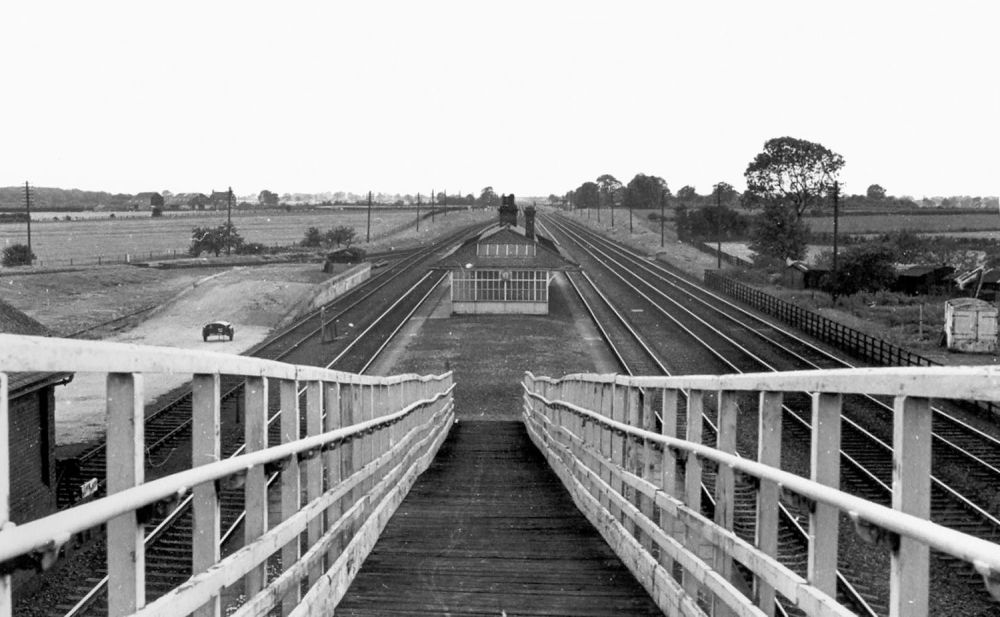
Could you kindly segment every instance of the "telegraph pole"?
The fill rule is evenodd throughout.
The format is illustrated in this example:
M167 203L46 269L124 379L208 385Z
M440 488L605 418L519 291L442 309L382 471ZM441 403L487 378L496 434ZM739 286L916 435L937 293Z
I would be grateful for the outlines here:
M231 231L232 227L231 220L231 212L233 197L231 186L228 188L227 211L226 245L227 256L231 254Z
M416 225L416 229L419 233L420 225L420 214L421 196L418 192L417 197L417 208ZM433 213L433 208L432 211Z
M661 187L660 196L660 241L661 248L665 246L664 216L664 212L666 197L665 191Z
M838 229L839 207L839 182L835 181L832 188L833 206L834 212L833 245L832 274L836 286L838 264ZM833 299L836 300L836 294Z
M368 193L368 199L367 222L367 227L366 242L370 242L371 217L372 201L372 193L370 190Z
M29 259L31 259L32 252L31 247L31 224L30 205L31 197L29 184L26 180L24 189L25 193L25 204L27 216L27 243Z
M721 270L721 223L722 219L721 198L721 188L717 183L715 189L717 200L717 220L716 224L717 228L717 269Z

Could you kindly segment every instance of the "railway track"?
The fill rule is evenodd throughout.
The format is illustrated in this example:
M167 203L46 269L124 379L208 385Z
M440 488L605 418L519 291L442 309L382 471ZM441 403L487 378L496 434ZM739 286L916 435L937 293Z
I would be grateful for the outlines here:
M669 375L670 373L658 355L586 273L569 273L570 284L581 300L625 374L634 375ZM808 533L798 522L797 517L781 504L779 515L779 527L778 560L801 576L807 575ZM850 564L839 563L838 580L838 600L850 607L859 615L874 616L879 615L873 605L879 606L875 594L864 588L859 576L850 571ZM756 504L756 489L747 483L737 481L734 512L734 530L743 539L753 543L755 536ZM702 512L706 517L713 518L715 505L714 492L715 468L707 464L703 472L702 495ZM703 417L707 443L713 441L718 433L717 425L707 412ZM781 615L799 615L799 610L779 600L777 609ZM679 413L679 434L683 434L685 413ZM659 400L653 400L651 409L660 409ZM682 392L681 403L686 408L687 394Z
M549 219L551 226L575 241L595 267L608 270L607 276L630 288L662 317L672 322L670 327L657 323L660 330L696 341L702 352L695 355L696 372L720 372L718 363L701 369L713 356L726 372L749 372L813 368L843 368L851 365L844 359L705 290L673 272L575 225ZM891 503L892 464L891 447L892 409L888 402L869 397L847 397L844 402L844 421L841 446L843 463L842 480L845 488L867 499L885 504ZM941 467L944 451L953 464L976 471L974 478L986 486L998 480L995 470L997 443L992 437L936 407L934 411L934 438L935 470ZM1000 522L976 494L945 482L935 474L932 480L932 520L995 541L1000 540ZM792 432L791 437L800 439L809 437L809 400L804 397L786 397L784 430ZM973 581L975 573L963 566L962 574ZM979 451L962 447L964 443L972 443ZM809 469L800 469L795 471L806 475ZM629 317L635 320L636 312L629 312Z
M305 364L316 364L351 372L363 372L386 346L393 335L444 278L420 271L443 247L448 247L479 231L478 225L448 236L422 251L410 255L354 291L305 316L249 351L250 355ZM152 599L190 577L191 531L189 499L148 523L147 539L147 595ZM189 387L173 394L169 403L157 407L146 419L147 466L183 446L190 433L191 401ZM74 590L62 595L45 614L55 617L106 614L104 564L102 559L91 566L91 575L79 581ZM242 396L242 379L222 377L222 456L228 457L242 452L242 424L238 421ZM223 489L220 494L221 519L224 551L235 550L234 536L244 517L242 488ZM103 488L104 446L99 444L88 452L77 471L99 479L98 492ZM325 326L338 318L352 324L350 334L330 344L316 341ZM269 443L279 443L280 435L277 419L280 413L269 419ZM89 549L102 555L103 539L98 538ZM276 389L272 391L271 409L279 408ZM63 505L71 505L74 501L68 498Z

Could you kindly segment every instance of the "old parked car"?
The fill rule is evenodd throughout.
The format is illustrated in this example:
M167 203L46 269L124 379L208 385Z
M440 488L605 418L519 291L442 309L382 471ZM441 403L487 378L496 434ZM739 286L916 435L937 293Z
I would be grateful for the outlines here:
M218 336L227 337L231 342L234 337L234 327L231 323L224 321L214 321L205 325L202 330L203 340L207 342L210 336Z

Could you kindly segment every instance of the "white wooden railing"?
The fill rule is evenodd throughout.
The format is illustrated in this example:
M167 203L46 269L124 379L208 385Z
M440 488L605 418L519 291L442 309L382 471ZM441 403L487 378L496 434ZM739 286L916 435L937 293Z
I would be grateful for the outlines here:
M388 520L417 477L428 465L453 424L452 375L372 377L233 355L76 340L0 335L0 567L30 553L49 564L74 535L106 523L109 615L221 615L221 595L227 588L242 584L245 600L232 615L265 615L278 606L284 615L330 615ZM107 373L107 497L16 526L9 522L8 373L17 371L90 372ZM184 373L193 375L192 469L144 483L143 376L154 373ZM193 493L193 575L186 583L146 605L142 508L176 499ZM220 460L220 375L244 377L245 454ZM245 492L244 547L221 560L219 490L221 482L243 483ZM280 500L278 520L268 520L268 489L265 468L280 469L271 504ZM12 615L10 573L0 576L0 617ZM280 410L281 445L267 444L267 420ZM274 555L280 555L281 570L265 569ZM273 409L268 392L277 390L280 405Z
M1000 546L930 522L931 397L1000 401L1000 371L989 368L946 368L862 369L716 376L640 377L577 375L556 379L525 374L524 420L531 437L572 494L574 500L667 615L775 615L775 593L810 615L853 615L835 600L839 515L846 512L864 539L881 539L891 554L889 614L922 617L928 614L929 548L969 562L983 577L994 598L1000 596ZM892 509L878 505L839 490L841 397L853 393L891 396L895 399ZM783 394L809 392L812 400L811 479L780 470ZM778 503L784 498L808 505L808 576L801 577L778 561ZM753 541L744 540L734 532L735 482L738 473L757 486ZM757 401L757 462L736 456L738 414L752 412L746 398ZM701 515L703 463L716 464L714 521ZM711 398L716 407L718 432L713 448L702 443L703 414ZM736 560L752 573L752 582L733 574ZM686 435L677 435L679 409L686 409Z

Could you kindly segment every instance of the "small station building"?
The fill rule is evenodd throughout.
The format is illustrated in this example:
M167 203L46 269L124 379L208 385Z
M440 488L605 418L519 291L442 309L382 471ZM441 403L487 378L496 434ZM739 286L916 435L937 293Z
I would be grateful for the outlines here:
M519 224L518 208L512 195L502 195L498 224L467 241L441 260L439 267L449 269L451 288L451 314L549 314L549 286L557 272L578 269L577 265L566 258L554 242L537 234L535 227L535 209L530 205L522 211L523 226Z

